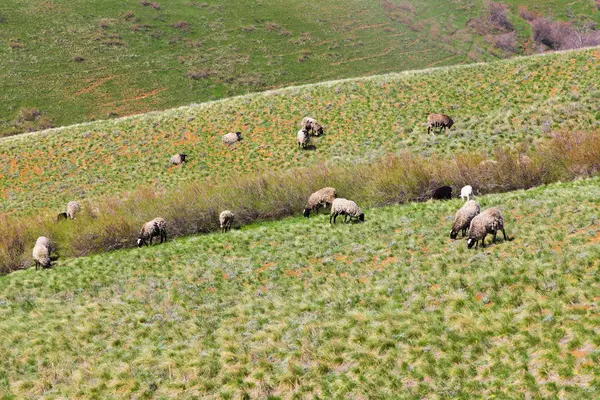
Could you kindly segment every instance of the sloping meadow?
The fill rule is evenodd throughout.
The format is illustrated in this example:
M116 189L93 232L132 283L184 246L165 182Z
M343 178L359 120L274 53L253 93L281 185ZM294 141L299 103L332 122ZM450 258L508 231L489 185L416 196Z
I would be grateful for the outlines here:
M246 227L223 234L211 234L173 240L163 245L60 261L53 270L22 270L0 279L0 395L9 398L293 398L530 398L597 399L600 394L598 275L600 255L600 180L596 178L477 198L483 208L501 207L510 242L502 239L485 249L468 250L465 241L448 239L452 216L462 201L416 203L367 210L365 223L328 225L326 215L306 220L300 217Z
M61 211L67 201L121 193L135 188L152 186L157 190L170 190L184 182L214 182L227 177L263 171L284 170L323 163L333 166L371 160L387 154L407 150L423 154L449 154L470 150L490 151L497 146L533 141L557 129L582 130L600 125L600 113L597 108L600 97L600 51L596 49L584 50L509 60L496 63L394 74L285 89L111 121L98 122L7 138L0 140L0 208L4 214L21 214ZM314 139L315 151L298 151L294 138L301 118L307 115L316 116L326 127L325 136ZM455 118L455 128L444 135L427 136L425 122L429 112L443 112ZM221 144L221 134L241 130L245 140L231 147ZM185 152L190 160L182 167L169 167L169 157L178 152Z

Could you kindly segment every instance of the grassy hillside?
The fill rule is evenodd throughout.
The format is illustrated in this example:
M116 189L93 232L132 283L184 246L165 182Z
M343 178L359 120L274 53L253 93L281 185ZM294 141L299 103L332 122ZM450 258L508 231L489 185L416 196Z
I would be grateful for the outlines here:
M89 1L85 0L3 0L0 6L0 135L69 124L151 111L281 86L476 61L489 61L506 55L486 41L483 34L467 27L469 21L483 16L484 1L413 0L409 1L359 1L325 0L315 6L300 0L275 0L256 2L171 0L167 2L130 0ZM517 34L516 53L532 52L530 27L519 15L518 6L528 5L533 11L582 24L586 21L600 22L600 13L591 0L575 2L560 0L542 2L509 0L511 20Z
M141 185L153 185L158 191L186 181L217 180L224 177L267 170L280 170L327 161L336 165L375 158L384 154L406 149L427 154L472 150L491 151L495 146L529 142L554 130L589 130L600 126L600 114L596 106L600 100L600 50L591 49L502 61L497 63L387 75L286 89L112 121L98 122L0 140L0 209L7 213L22 213L47 207L59 212L69 200L123 192ZM327 127L325 136L315 140L316 151L298 151L294 142L300 119L307 114L317 116ZM447 112L455 118L455 128L445 135L427 136L425 122L428 112ZM230 148L221 143L221 135L234 130L243 130L245 140ZM168 167L168 158L177 151L189 154L189 162L182 167Z
M54 269L37 272L31 269L0 277L0 394L6 398L40 397L51 398L168 398L263 398L318 397L323 398L516 398L598 398L600 387L598 320L599 217L600 179L594 179L478 198L483 207L500 206L505 216L506 228L511 240L478 250L467 250L465 241L450 241L448 234L451 218L461 201L414 204L366 210L366 223L329 226L325 216L306 220L298 218L251 226L226 234L213 234L171 241L164 245L71 260L61 260Z

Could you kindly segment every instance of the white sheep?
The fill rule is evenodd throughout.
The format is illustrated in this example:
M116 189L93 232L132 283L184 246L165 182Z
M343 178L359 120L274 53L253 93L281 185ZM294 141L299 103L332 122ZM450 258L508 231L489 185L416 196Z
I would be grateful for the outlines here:
M138 247L142 247L145 243L146 246L151 245L154 237L160 237L160 243L166 242L167 238L166 223L164 219L160 217L158 217L144 224L141 229L138 237L137 242Z
M323 134L323 126L317 122L314 118L308 117L304 117L302 120L301 125L301 129L306 131L310 133L311 131L315 136L319 136Z
M52 246L50 239L41 235L37 240L32 252L33 258L35 262L35 267L37 271L39 267L44 268L48 268L51 266L51 262L50 258Z
M68 218L73 219L75 219L81 208L80 207L79 203L76 201L70 201L67 205L67 214Z
M473 190L472 186L468 185L465 185L461 190L460 198L463 200L466 198L466 201L469 201L471 196L473 196Z
M224 144L231 145L241 140L242 140L241 133L242 132L231 132L222 136L222 141Z
M464 237L468 228L469 228L472 219L480 213L480 206L473 200L468 200L456 213L454 219L452 228L450 232L450 239L456 239L459 232L462 230L462 236Z
M298 147L304 149L308 147L310 140L310 136L308 131L304 130L300 130L297 135L297 143Z
M320 207L326 208L327 206L332 204L336 197L336 192L335 188L329 187L325 187L311 194L303 211L304 218L309 218L311 211L315 211L317 215Z
M338 215L344 215L344 222L346 222L347 217L350 217L350 221L355 218L362 222L364 221L364 213L357 205L354 201L349 200L341 198L336 198L332 203L331 209L330 220L330 225L333 219L334 224L336 223L336 219Z
M482 247L485 247L485 238L487 234L493 234L493 242L496 242L496 237L497 231L501 230L506 241L507 237L504 228L503 218L499 209L495 207L493 207L483 211L483 212L472 219L469 229L467 244L469 249L475 245L477 249L480 240Z
M179 153L172 156L169 161L171 165L179 165L183 164L186 160L187 155L184 153Z
M222 232L226 232L230 230L235 218L235 216L233 212L229 210L225 210L220 213L219 217L220 227Z

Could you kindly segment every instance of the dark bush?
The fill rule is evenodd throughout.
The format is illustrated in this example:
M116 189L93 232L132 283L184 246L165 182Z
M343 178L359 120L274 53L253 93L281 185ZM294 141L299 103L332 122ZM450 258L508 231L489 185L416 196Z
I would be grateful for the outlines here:
M170 25L173 28L178 29L185 32L189 32L190 30L190 24L186 21L179 21Z
M497 35L489 35L485 37L486 41L487 41L496 47L508 53L514 53L517 49L516 32L512 31L513 32L509 32Z
M487 20L491 25L501 30L509 31L513 30L513 26L509 20L507 14L508 6L502 3L489 1L487 4L487 12L488 10Z
M197 80L207 78L210 76L210 71L207 69L192 69L194 70L189 70L186 75L189 79Z

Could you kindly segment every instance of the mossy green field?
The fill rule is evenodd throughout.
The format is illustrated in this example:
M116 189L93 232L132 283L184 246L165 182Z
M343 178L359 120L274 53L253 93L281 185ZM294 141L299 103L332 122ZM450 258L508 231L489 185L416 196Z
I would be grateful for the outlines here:
M465 241L448 239L451 219L461 200L412 204L366 210L366 223L330 225L325 215L309 219L295 218L243 227L236 231L178 239L153 247L58 261L54 269L18 271L0 279L0 393L6 398L366 398L597 398L599 393L598 276L600 254L600 182L597 178L478 198L483 208L500 206L510 240L498 242L480 250L467 250Z
M13 125L22 107L37 109L57 126L157 110L278 87L421 68L494 60L506 56L485 41L483 37L467 27L468 22L483 15L484 1L413 0L409 1L351 1L331 0L321 1L318 6L299 0L275 0L254 2L169 0L161 2L132 0L121 1L53 0L3 0L0 7L0 135L13 134L26 128ZM515 27L518 37L516 54L531 54L531 27L519 16L518 7L524 5L543 15L580 24L600 21L600 12L592 0L576 1L559 0L540 2L510 0L505 2L510 7L509 18Z
M600 116L597 106L600 101L600 51L592 49L501 61L496 63L387 75L286 89L110 121L104 121L0 139L0 206L4 213L24 213L42 209L61 210L67 201L129 191L139 186L153 186L162 190L187 181L214 181L232 176L311 165L317 162L343 163L369 160L405 149L423 153L453 153L469 150L491 151L495 146L530 142L558 130L594 130L600 126ZM296 144L296 134L301 118L312 114L327 127L325 136L314 139L315 151L298 151ZM442 135L427 135L426 118L431 111L448 113L455 119L455 127ZM243 131L243 140L232 147L222 145L221 136L228 131ZM189 154L189 161L182 167L168 167L169 156L178 152Z

